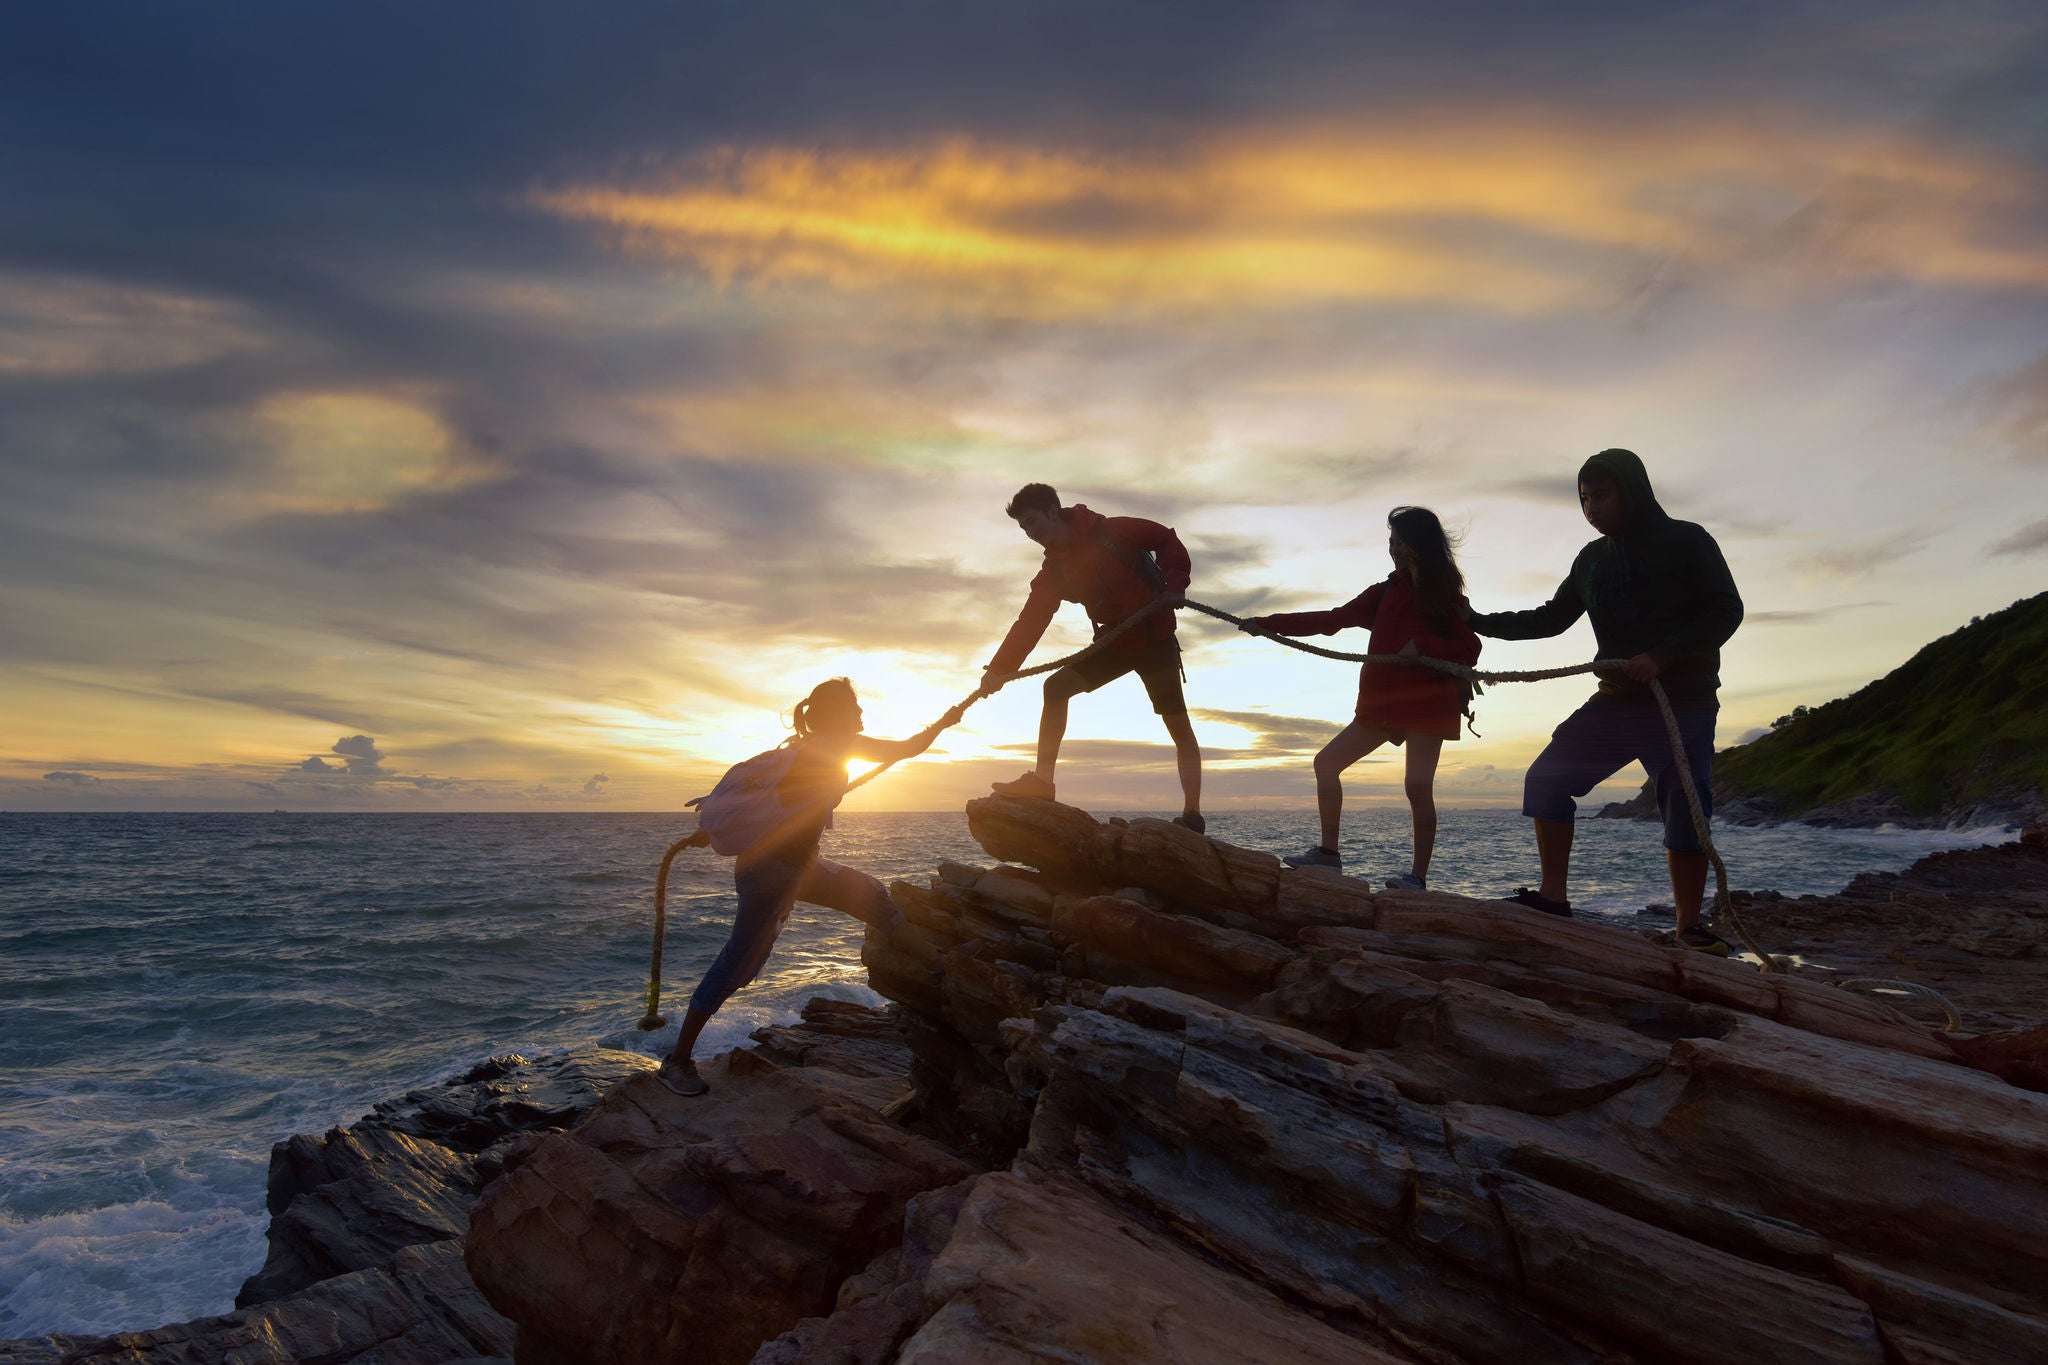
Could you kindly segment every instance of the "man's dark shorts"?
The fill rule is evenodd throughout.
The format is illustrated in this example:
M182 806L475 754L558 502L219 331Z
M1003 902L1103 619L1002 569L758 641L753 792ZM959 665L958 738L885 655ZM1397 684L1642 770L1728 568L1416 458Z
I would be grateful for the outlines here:
M1112 648L1061 669L1052 675L1048 685L1059 683L1074 692L1091 692L1126 673L1137 672L1156 711L1161 716L1187 712L1182 685L1180 655L1177 640L1170 639L1130 650Z
M1598 693L1563 722L1526 774L1523 814L1540 819L1569 821L1576 817L1576 799L1632 762L1641 762L1652 782L1665 829L1664 846L1674 852L1701 852L1662 713L1652 696L1618 697ZM1718 706L1673 707L1704 814L1713 814L1710 768Z

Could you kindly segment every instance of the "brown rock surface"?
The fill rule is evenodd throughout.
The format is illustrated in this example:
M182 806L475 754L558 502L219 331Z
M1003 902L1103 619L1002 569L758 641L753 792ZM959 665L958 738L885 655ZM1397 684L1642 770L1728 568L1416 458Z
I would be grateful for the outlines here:
M486 1190L473 1215L468 1266L491 1301L521 1325L521 1360L692 1361L709 1365L748 1360L763 1341L831 1308L842 1282L900 1239L905 1206L913 1195L963 1179L969 1168L937 1144L886 1123L875 1110L747 1052L704 1067L713 1092L697 1099L678 1099L645 1075L620 1084L576 1129L538 1142L508 1174Z
M1102 822L1055 803L990 799L969 804L973 833L1010 867L945 866L927 884L891 888L910 923L866 944L871 983L895 1004L909 1069L860 1076L861 1056L787 1041L729 1059L706 1100L678 1101L642 1079L622 1085L576 1130L540 1141L480 1202L467 1245L479 1285L521 1326L520 1360L754 1360L761 1365L982 1361L1375 1361L1583 1365L1662 1361L2011 1362L2048 1359L2048 1099L1961 1062L1957 1046L1882 1000L1682 952L1626 931L1426 893L1379 893L1148 820Z
M2048 1021L2048 829L2035 828L2013 843L1932 854L1902 872L1860 875L1837 895L1753 899L1741 906L1747 922L1773 952L1795 954L1804 961L1799 974L1827 981L1861 977L1907 980L1938 990L1959 1009L1966 1033L2016 1031ZM1939 1024L1943 1016L1937 1005L1911 996L1891 996L1888 1000L1914 1017Z
M484 1302L464 1269L460 1241L441 1241L400 1250L387 1267L329 1278L294 1296L228 1315L74 1344L60 1359L67 1365L294 1365L298 1362L359 1362L363 1365L422 1365L509 1357L514 1345L511 1325Z

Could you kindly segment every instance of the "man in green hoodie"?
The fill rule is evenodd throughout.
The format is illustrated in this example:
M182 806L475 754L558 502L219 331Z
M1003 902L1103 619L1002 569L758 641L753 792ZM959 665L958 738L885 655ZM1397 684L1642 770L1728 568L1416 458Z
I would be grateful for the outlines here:
M1689 766L1703 807L1711 815L1710 765L1718 706L1719 650L1743 619L1743 605L1720 549L1703 527L1671 518L1658 504L1640 457L1625 449L1606 449L1588 459L1578 473L1581 510L1601 538L1585 545L1551 600L1529 611L1473 614L1470 625L1481 636L1514 640L1559 636L1583 615L1591 617L1598 658L1627 660L1623 668L1601 675L1598 692L1559 726L1526 775L1523 812L1534 820L1542 883L1520 891L1509 901L1551 914L1570 915L1568 877L1577 799L1632 761L1640 761L1654 784L1662 819L1680 941L1689 947L1726 956L1730 946L1700 923L1708 860L1696 835L1667 731L1648 683L1660 680L1677 718Z

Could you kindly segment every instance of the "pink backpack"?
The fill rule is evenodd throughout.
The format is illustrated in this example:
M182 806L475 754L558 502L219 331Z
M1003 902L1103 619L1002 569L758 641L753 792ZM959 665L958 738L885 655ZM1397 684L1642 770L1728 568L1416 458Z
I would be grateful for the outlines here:
M685 803L698 812L698 829L708 835L715 853L727 856L742 854L778 831L811 815L820 804L826 806L826 826L831 826L830 809L844 793L830 792L803 806L784 805L778 787L792 769L801 749L801 742L793 740L731 766L711 792Z

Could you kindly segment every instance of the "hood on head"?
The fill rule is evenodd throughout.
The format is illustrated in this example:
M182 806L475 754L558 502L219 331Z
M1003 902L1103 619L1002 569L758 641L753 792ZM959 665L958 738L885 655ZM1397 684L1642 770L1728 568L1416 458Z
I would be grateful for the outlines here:
M1606 476L1614 480L1620 488L1626 509L1628 530L1635 530L1653 522L1669 519L1657 500L1644 464L1638 455L1627 449L1609 448L1589 457L1581 466L1576 479L1583 481L1589 474Z

